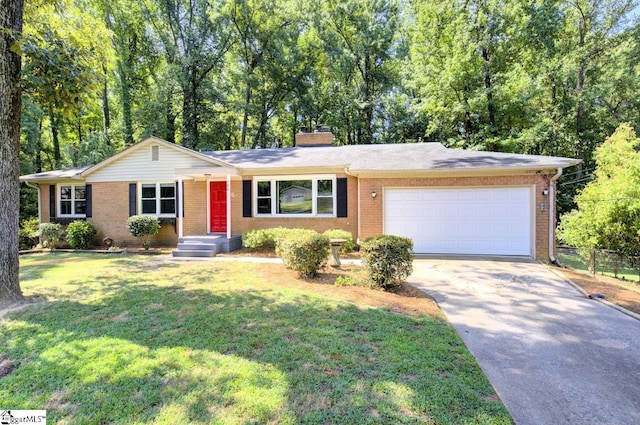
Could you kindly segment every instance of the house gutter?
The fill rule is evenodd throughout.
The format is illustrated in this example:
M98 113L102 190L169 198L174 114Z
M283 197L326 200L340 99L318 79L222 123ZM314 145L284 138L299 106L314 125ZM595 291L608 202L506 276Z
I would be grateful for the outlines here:
M41 203L41 190L39 184L35 184L29 181L25 181L25 182L28 187L35 188L37 191L38 218L39 222L42 222Z
M554 255L555 245L555 228L554 224L555 212L555 203L556 197L555 184L557 180L562 174L563 169L559 167L556 174L550 179L549 196L549 201L550 205L549 210L549 258L552 264L557 265L558 262Z

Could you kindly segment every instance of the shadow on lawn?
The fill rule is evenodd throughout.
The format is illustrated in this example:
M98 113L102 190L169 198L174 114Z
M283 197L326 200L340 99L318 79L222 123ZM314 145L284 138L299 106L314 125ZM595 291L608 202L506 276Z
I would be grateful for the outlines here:
M164 287L119 281L103 283L111 294L95 305L63 300L35 307L12 316L25 324L8 330L10 342L0 358L21 359L22 364L0 382L0 399L15 407L44 407L32 405L38 399L49 409L52 420L75 417L94 422L162 421L165 415L178 414L184 422L213 422L234 416L240 422L344 423L361 422L511 423L507 412L499 402L493 401L493 391L451 326L434 320L409 318L374 309L362 310L352 305L332 303L318 297L285 295L260 290L232 291L185 290L177 286Z

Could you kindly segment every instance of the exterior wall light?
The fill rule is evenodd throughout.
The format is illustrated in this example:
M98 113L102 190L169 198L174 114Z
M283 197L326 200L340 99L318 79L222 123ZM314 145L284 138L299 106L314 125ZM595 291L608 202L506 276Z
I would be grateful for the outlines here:
M548 188L545 187L542 192L543 196L548 196L549 192Z
M375 199L377 195L376 191L372 191L371 194L372 198L373 198Z

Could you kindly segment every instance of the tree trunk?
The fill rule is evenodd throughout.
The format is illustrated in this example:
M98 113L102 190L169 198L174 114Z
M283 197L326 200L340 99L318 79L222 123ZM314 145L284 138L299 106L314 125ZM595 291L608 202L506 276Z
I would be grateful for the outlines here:
M120 75L121 95L122 109L124 125L124 141L127 146L134 144L133 134L132 117L131 97L128 72L125 65L122 60L118 60L117 62L119 77Z
M110 113L108 95L108 84L107 69L105 63L102 66L104 81L103 79L102 96L103 122L103 130L105 134L106 138L107 144L110 145L109 131L110 127Z
M487 49L483 47L482 50L484 80L485 87L487 104L488 116L490 126L490 133L495 134L497 128L496 127L495 106L493 98L492 87L492 83L490 69L490 58Z
M35 167L35 172L38 173L42 172L42 128L43 120L42 115L39 115L38 128L39 130L36 138L35 153L35 159L34 163Z
M193 67L188 67L185 71L183 80L183 136L182 145L195 150L199 140L198 127L198 85L196 71Z
M77 120L77 125L76 123L77 129L78 143L79 143L83 140L82 125L81 115L82 114L78 113Z
M173 109L172 97L171 93L167 96L166 125L166 131L164 137L167 142L175 143L175 122L177 117Z
M14 302L23 300L19 282L19 244L18 239L19 217L19 169L21 94L21 57L10 50L22 30L23 0L0 0L0 26L3 30L0 34L0 302Z
M249 81L247 81L247 85L245 93L245 104L244 109L242 126L241 135L241 148L245 148L247 130L248 122L249 109L251 98L251 87Z
M61 155L59 139L58 124L58 120L51 104L48 109L51 129L52 141L53 145L54 155L55 168L60 168L61 164Z

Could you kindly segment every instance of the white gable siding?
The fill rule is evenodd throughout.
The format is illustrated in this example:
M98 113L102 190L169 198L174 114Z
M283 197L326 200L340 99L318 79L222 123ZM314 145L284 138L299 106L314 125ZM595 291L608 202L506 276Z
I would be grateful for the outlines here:
M180 168L203 167L216 167L211 163L175 149L173 149L160 145L151 144L140 148L87 176L86 182L143 181L172 181L176 179L175 169ZM159 156L157 161L152 161L152 146L158 146L158 152Z

